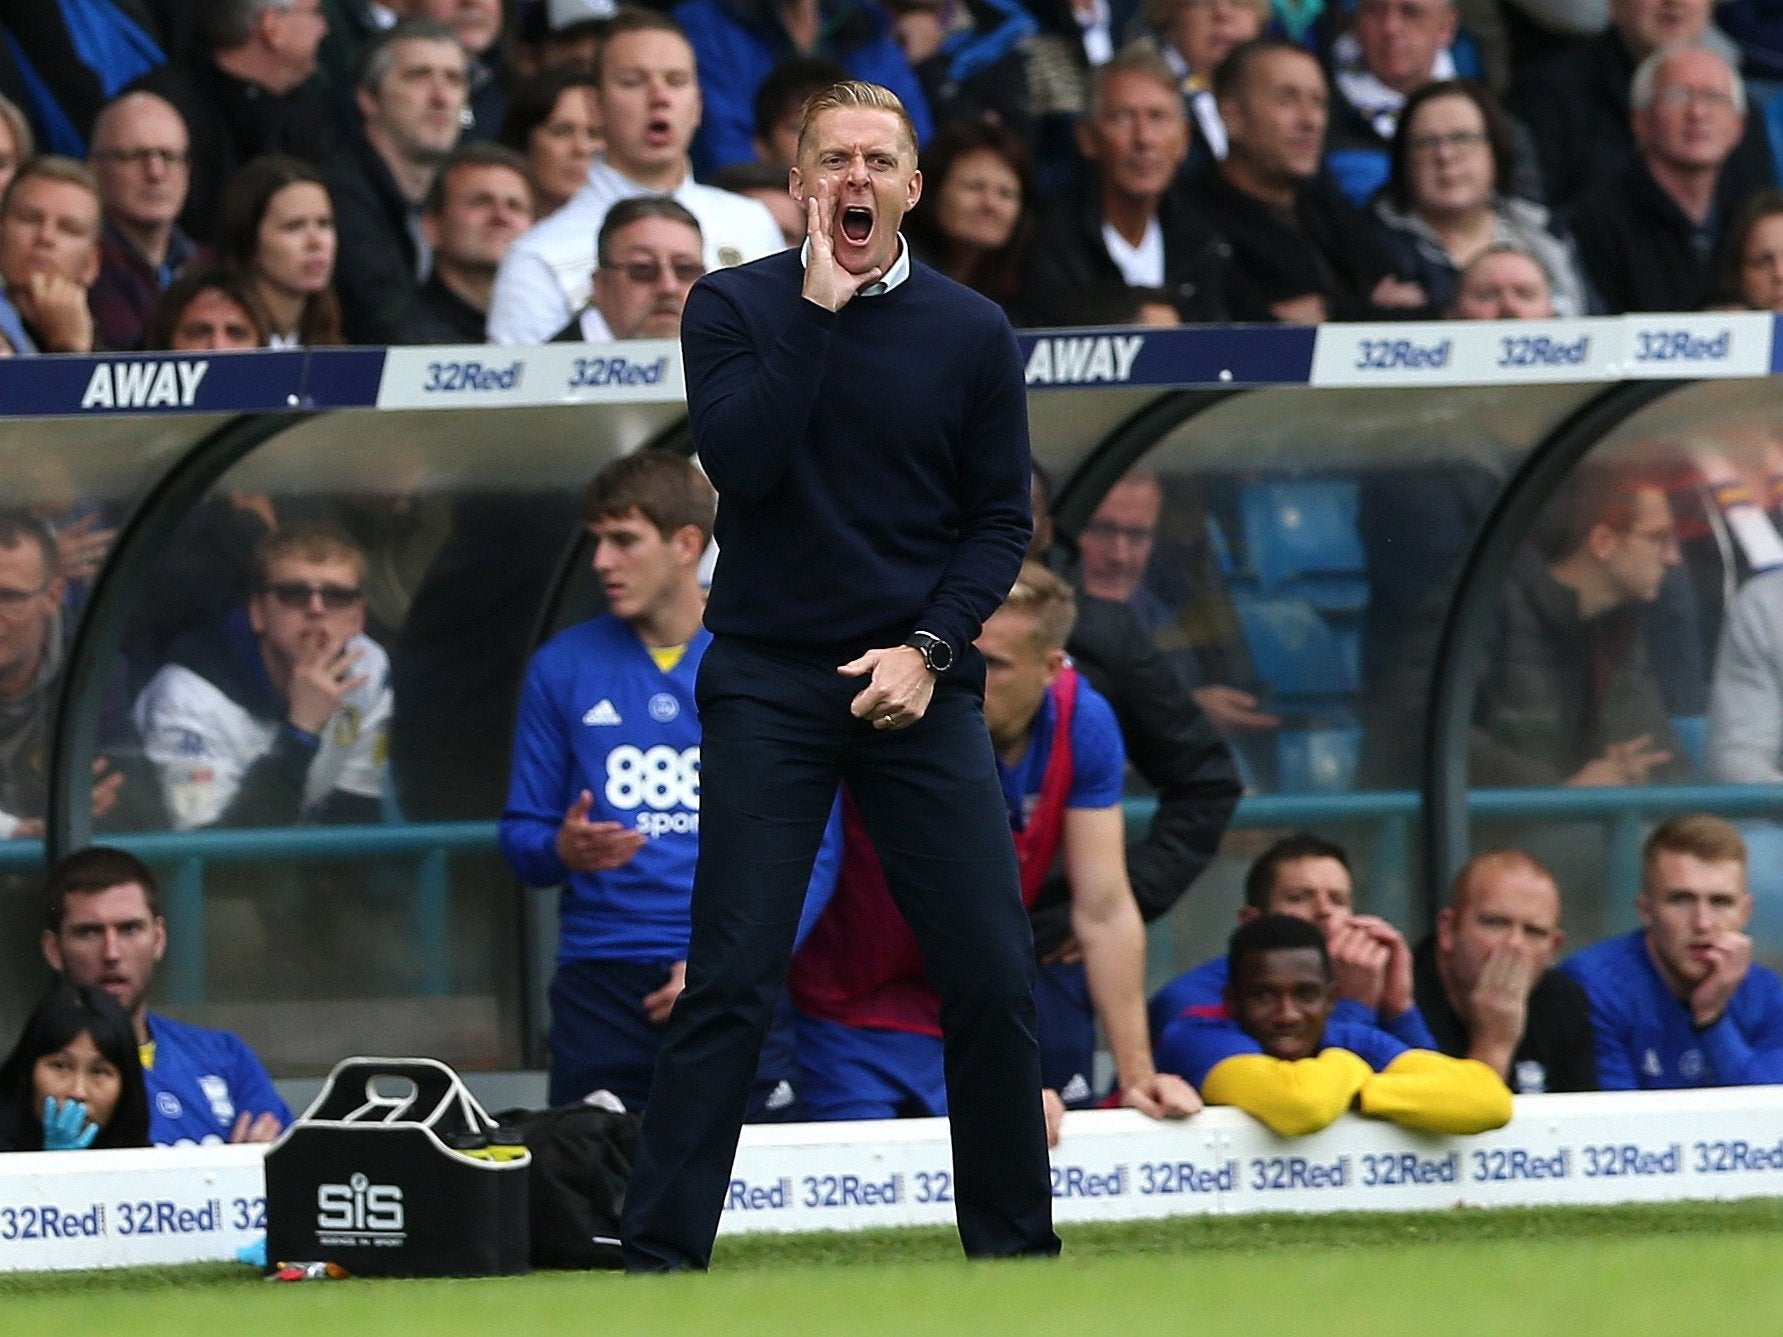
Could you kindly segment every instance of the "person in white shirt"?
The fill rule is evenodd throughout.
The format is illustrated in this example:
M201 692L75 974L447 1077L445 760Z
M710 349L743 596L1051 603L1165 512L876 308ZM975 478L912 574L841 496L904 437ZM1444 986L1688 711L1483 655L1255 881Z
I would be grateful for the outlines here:
M510 248L498 272L488 322L489 340L499 344L541 343L552 339L588 301L596 260L596 237L608 208L619 199L646 194L670 195L700 220L707 269L730 267L785 249L784 239L770 212L761 202L694 182L687 150L700 120L701 104L693 50L673 19L654 11L625 9L611 21L595 73L607 148L592 164L587 184L553 215L527 232Z
M371 823L381 819L386 757L384 736L392 705L387 654L365 632L364 553L345 533L320 523L290 524L266 536L256 551L257 582L246 607L174 644L171 662L158 671L138 697L133 712L146 754L158 773L174 829L294 825L313 822Z

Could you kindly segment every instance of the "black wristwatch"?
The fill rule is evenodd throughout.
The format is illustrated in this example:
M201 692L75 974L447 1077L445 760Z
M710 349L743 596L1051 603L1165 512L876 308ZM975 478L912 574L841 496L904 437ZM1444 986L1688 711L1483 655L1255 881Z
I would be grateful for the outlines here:
M956 657L953 649L947 641L928 631L916 630L902 643L919 651L928 670L938 675L946 673L955 665Z

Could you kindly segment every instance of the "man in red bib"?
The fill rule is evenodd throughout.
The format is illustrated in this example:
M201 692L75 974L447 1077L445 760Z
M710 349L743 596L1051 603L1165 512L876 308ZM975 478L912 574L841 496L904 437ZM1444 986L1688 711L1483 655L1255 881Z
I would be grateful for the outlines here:
M1003 607L988 619L976 644L986 663L985 713L1009 813L1025 902L1031 902L1056 859L1062 858L1072 893L1072 928L1084 951L1081 965L1043 967L1037 993L1043 1079L1054 1138L1063 1107L1092 1101L1095 1021L1100 1020L1115 1062L1120 1101L1155 1117L1184 1117L1200 1107L1192 1087L1152 1066L1143 1008L1144 930L1126 875L1121 796L1125 752L1111 707L1067 662L1063 647L1076 615L1070 586L1036 563L1028 562ZM843 866L835 896L794 961L790 981L796 1005L808 1117L818 1119L878 1118L947 1113L938 999L927 979L917 944L894 902L866 832L846 800Z

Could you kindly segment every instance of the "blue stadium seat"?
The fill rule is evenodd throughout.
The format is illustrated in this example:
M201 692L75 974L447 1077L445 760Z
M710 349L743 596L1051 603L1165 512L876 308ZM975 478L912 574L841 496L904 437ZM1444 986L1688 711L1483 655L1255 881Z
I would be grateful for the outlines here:
M1362 730L1358 724L1352 722L1301 728L1283 728L1278 731L1276 742L1276 784L1279 792L1294 794L1322 794L1348 792L1353 786L1361 748Z
M1234 594L1235 605L1255 671L1271 689L1278 704L1332 700L1352 701L1360 685L1359 631L1351 620L1328 618L1305 598L1252 596L1239 592Z
M1261 594L1296 594L1322 610L1358 612L1367 600L1366 559L1358 529L1359 489L1351 479L1304 479L1251 484L1242 489L1239 500L1240 519L1249 567Z

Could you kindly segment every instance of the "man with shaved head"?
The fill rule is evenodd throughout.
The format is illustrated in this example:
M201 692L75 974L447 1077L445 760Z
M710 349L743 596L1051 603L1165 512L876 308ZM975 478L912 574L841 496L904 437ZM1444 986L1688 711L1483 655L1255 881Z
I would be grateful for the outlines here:
M1494 1069L1515 1092L1597 1090L1591 1023L1586 993L1574 980L1552 969L1564 942L1559 891L1553 875L1533 857L1517 849L1501 849L1478 854L1463 867L1453 883L1449 903L1437 916L1434 935L1420 945L1413 960L1417 1004L1442 1053L1477 1059Z

